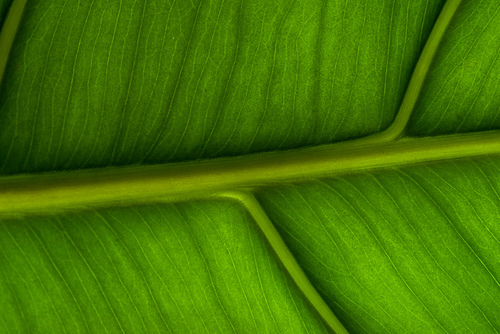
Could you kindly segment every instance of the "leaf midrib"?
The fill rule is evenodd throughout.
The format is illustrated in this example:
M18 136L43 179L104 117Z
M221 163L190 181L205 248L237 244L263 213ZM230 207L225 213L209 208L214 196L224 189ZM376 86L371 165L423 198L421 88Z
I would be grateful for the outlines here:
M428 38L411 78L395 120L386 130L367 137L345 142L279 152L272 152L234 157L139 167L105 168L93 170L58 172L0 177L0 216L10 217L104 206L133 204L157 201L175 201L209 197L224 190L247 189L342 174L364 170L440 160L485 155L500 154L500 131L492 131L425 138L413 138L403 137L404 131L422 88L431 63L447 28L462 0L447 0ZM17 31L26 0L14 0L3 31ZM5 52L0 58L6 58L9 52Z
M254 189L259 187L308 180L316 178L411 164L486 155L500 155L500 130L473 133L421 138L404 138L396 141L368 143L365 139L281 152L273 152L244 156L150 166L114 168L13 176L0 178L0 216L20 216L29 214L115 205L122 205L161 201L177 201L208 197L225 190L244 189Z

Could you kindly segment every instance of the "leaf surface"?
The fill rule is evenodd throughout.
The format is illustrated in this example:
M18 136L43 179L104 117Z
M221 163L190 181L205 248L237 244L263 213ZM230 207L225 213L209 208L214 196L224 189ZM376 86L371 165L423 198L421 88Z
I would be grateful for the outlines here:
M495 258L499 251L500 170L500 102L498 98L500 7L496 0L468 1L245 1L91 1L56 0L51 2L28 2L13 47L0 50L0 61L8 60L0 90L0 175L0 318L0 328L6 332L28 332L317 333L334 331L338 333L499 333L500 268ZM15 210L17 195L26 194L27 209ZM20 1L0 1L0 13ZM6 20L1 32L17 29ZM400 115L410 116L409 124L397 120ZM68 196L68 205L62 205L61 196Z
M394 117L415 63L444 1L376 1L354 2L330 1L254 1L250 3L242 1L114 1L84 2L57 0L49 3L29 3L15 44L0 96L0 171L8 174L143 163L154 163L243 154L321 144L375 133L387 127Z
M266 332L319 333L327 332L320 319L303 299L300 293L280 267L271 250L260 235L256 225L240 206L226 201L207 201L182 204L162 204L125 209L112 209L23 220L5 220L0 223L1 251L0 299L3 306L1 316L2 332L44 332L57 331L70 333L87 332L110 332L245 333Z
M270 189L261 193L259 199L303 268L340 318L353 333L367 333L406 332L409 328L420 333L496 332L500 327L497 315L500 311L500 267L496 257L500 249L500 229L497 223L500 218L500 181L499 176L500 160L491 158L398 169L384 172L368 173Z
M408 130L413 135L435 135L449 133L467 132L496 129L500 126L500 86L499 82L500 72L500 9L497 2L492 1L466 1L456 15L441 45L422 95L422 99L415 110Z

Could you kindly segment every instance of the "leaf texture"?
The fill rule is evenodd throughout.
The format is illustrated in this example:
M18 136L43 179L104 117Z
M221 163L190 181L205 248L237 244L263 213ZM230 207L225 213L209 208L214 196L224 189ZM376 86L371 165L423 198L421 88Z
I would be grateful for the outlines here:
M86 332L237 333L327 333L326 328L285 273L257 229L256 225L241 207L230 202L208 201L173 205L169 204L84 212L77 214L37 217L24 220L5 220L0 223L0 332L41 332L80 333Z
M500 8L496 0L458 1L403 0L345 1L245 1L241 0L187 1L90 1L56 0L49 2L28 2L0 91L0 181L43 178L38 172L69 172L64 177L75 177L74 169L124 166L182 161L212 168L205 175L231 175L231 168L214 170L218 160L200 162L192 160L298 148L335 142L384 132L396 115L404 95L411 92L418 102L405 110L412 119L401 135L423 136L463 132L499 129L500 100L498 96ZM0 220L0 332L320 333L330 331L285 267L273 241L265 240L248 203L218 198L218 193L202 200L171 204L164 198L152 198L146 203L76 205L37 213L15 212L21 218ZM300 267L349 333L500 333L500 267L497 260L500 249L500 146L497 153L484 157L348 173L282 185L270 181L255 188L232 186L228 191L254 193L261 219L274 223ZM452 3L458 6L428 72L413 71L441 9ZM406 86L417 75L425 83L420 96ZM384 146L375 144L366 157L385 159ZM354 154L348 148L368 148L347 142L339 144L345 157ZM0 1L0 19L11 1ZM307 176L306 163L291 166ZM469 149L482 153L477 141ZM186 183L202 187L187 176ZM406 141L398 135L393 145ZM119 191L130 191L125 181ZM55 200L49 190L46 203ZM435 145L445 153L453 149ZM81 194L76 184L73 195Z
M500 267L496 257L500 250L500 229L497 223L500 218L500 159L497 157L403 168L375 173L367 173L269 189L259 194L259 199L301 265L340 319L352 333L401 333L409 331L420 333L495 333L500 330L498 314L500 310Z
M500 125L500 9L497 1L465 1L456 15L444 39L431 70L420 102L410 122L408 131L414 136L433 135L498 129Z
M5 174L176 161L300 147L359 137L385 129L393 119L420 51L444 1L303 1L253 2L221 0L215 1L97 1L83 2L57 0L49 2L29 2L0 94L0 171Z

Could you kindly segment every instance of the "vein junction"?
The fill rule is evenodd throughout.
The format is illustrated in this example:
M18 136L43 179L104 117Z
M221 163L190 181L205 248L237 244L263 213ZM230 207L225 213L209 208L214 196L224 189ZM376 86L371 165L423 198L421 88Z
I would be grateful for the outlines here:
M405 127L413 110L431 63L446 30L462 0L448 0L442 9L417 63L402 103L393 124L384 131L367 137L345 142L280 152L272 152L237 157L149 166L117 168L0 177L0 216L16 216L117 205L127 205L161 200L176 201L207 197L221 191L239 189L254 189L258 187L351 173L357 171L416 163L500 153L500 131L427 138L403 138ZM25 0L16 0L9 17L13 16L11 30L16 32L24 9Z

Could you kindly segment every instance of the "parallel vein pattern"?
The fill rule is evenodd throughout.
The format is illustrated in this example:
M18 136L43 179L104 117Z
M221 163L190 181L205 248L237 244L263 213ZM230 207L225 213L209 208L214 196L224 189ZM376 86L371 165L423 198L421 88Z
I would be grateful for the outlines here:
M411 120L409 132L413 135L431 135L488 130L500 128L500 8L498 1L489 0L464 1L453 20L449 30L446 34L431 70L420 101Z
M351 333L401 333L410 330L420 333L448 333L469 332L496 333L500 331L499 313L500 309L500 267L498 263L500 248L500 229L498 223L500 216L500 158L494 157L451 163L432 164L427 167L411 167L376 173L363 174L265 190L258 197L306 273Z
M326 328L279 265L270 249L249 216L238 205L216 201L173 205L163 204L143 207L89 211L83 213L33 218L29 220L5 220L0 222L0 332L49 332L72 333L89 332L116 333L120 332L197 333L327 333Z
M321 144L376 133L389 125L394 116L424 42L444 1L306 1L250 2L230 0L202 1L79 1L58 0L48 3L29 2L0 93L0 174L149 163L155 163L233 155Z
M407 93L415 93L409 107L402 100L413 67L444 1L320 1L247 2L242 0L186 1L58 1L30 4L0 91L0 174L9 174L198 159L321 144L378 133L391 122L399 105L410 114L416 101L418 107L410 123L410 133L422 135L496 128L498 124L498 33L500 8L494 0L470 1L448 0L443 13L452 23L429 76L417 66L413 78L428 80L421 97L410 83ZM0 330L73 333L83 332L256 333L320 333L329 331L304 297L308 297L332 328L343 330L331 309L352 333L423 333L500 333L500 267L497 260L500 249L500 159L496 150L491 157L374 172L264 189L257 193L266 213L251 194L250 212L221 201L158 204L158 192L155 205L141 206L135 203L126 208L84 210L72 201L65 209L75 212L0 220ZM385 166L399 156L409 163L430 153L432 159L478 154L499 146L495 132L478 134L476 138L489 138L488 148L474 140L464 153L438 139L406 139L384 145L342 142L336 156L323 147L310 149L308 165L300 160L300 153L270 154L278 159L270 163L264 155L230 164L221 174L219 161L198 163L200 175L190 174L187 165L170 165L177 175L156 174L165 186L143 168L141 177L116 178L113 189L101 179L94 188L71 173L74 188L62 177L58 186L76 193L86 187L94 201L99 195L134 184L131 194L137 198L140 189L150 201L153 187L143 182L146 178L159 189L168 188L176 197L183 190L201 188L269 183L294 174L323 177L367 166ZM252 221L272 218L294 255L276 258ZM291 261L307 283L303 296L284 271ZM53 205L55 197L46 196L41 202ZM453 143L470 136L447 137Z

